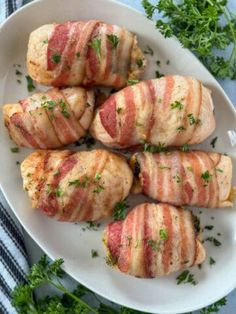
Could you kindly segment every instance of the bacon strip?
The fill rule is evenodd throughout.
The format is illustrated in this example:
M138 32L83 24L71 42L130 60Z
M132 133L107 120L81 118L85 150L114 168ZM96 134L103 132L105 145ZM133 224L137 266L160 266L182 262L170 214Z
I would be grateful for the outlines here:
M139 180L144 194L162 202L167 202L174 205L188 205L212 208L219 206L219 185L216 174L216 164L211 158L210 154L201 151L185 152L172 151L166 154L164 153L157 154L145 153L137 153L131 158L138 163L140 168Z
M104 237L106 248L113 261L115 262L120 271L137 277L146 278L150 278L168 274L196 264L199 253L201 254L201 259L198 263L203 261L205 257L205 252L203 246L198 242L201 252L197 251L197 236L195 232L192 215L189 211L166 204L153 204L145 203L135 207L128 215L124 221L119 221L108 224L105 230ZM134 232L137 228L141 232Z

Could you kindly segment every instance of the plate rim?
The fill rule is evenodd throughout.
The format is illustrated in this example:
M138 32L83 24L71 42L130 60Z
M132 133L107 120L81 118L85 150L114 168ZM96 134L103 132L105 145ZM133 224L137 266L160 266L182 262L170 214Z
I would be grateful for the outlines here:
M2 193L10 207L12 211L24 229L43 251L53 260L57 258L54 254L45 249L44 245L39 243L39 241L28 229L25 224L20 218L17 212L14 208L2 185L1 180L1 174L0 176L0 188ZM211 78L214 82L215 86L225 99L229 106L236 119L236 109L221 85L216 79L209 71L192 52L188 49L182 47L185 51L185 53L191 54L191 57L195 59L201 67L203 67L208 73ZM5 25L14 20L15 16L19 14L23 11L26 11L29 7L34 6L41 2L46 2L46 0L35 0L31 2L26 4L12 14L0 24L0 36L4 29ZM106 295L95 289L90 287L82 281L78 281L75 275L71 274L69 268L68 270L65 263L63 269L77 282L82 284L99 295L106 299L114 302L120 305L123 305L115 298L110 298L108 299ZM108 1L117 5L123 7L136 13L146 18L148 22L154 25L155 24L152 20L148 20L144 14L140 11L132 7L127 4L122 3L116 0L100 0L103 1ZM211 304L219 300L217 296L217 298L212 298L207 304L205 303L201 304L198 308L189 307L184 310L185 312L198 310ZM236 277L235 279L235 283L227 289L222 293L222 297L228 295L232 290L236 288ZM167 311L163 310L158 313L169 314L183 313L184 312L178 309L174 311ZM142 308L141 310L151 313L149 309ZM174 40L179 44L178 38L173 37ZM135 308L139 311L141 309ZM156 29L157 33L159 31Z

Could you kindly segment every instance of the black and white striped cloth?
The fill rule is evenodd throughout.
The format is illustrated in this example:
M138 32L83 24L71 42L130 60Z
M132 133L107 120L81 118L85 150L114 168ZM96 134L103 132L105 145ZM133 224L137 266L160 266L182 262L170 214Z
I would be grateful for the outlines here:
M25 246L21 227L18 222L13 215L0 190L0 314L14 314L18 312L14 309L11 304L11 293L15 286L20 283L24 283L26 280L26 275L28 271L28 267L27 254Z
M22 6L22 4L23 0L5 0L5 17L7 17L20 7ZM4 0L0 0L2 1Z
M22 229L19 223L13 215L3 195L0 190L0 314L13 314L17 313L15 309L11 304L11 292L17 284L26 282L26 275L28 272L28 262L26 249L25 247ZM7 17L20 7L22 6L23 2L22 0L1 0L1 16L5 11L5 18Z

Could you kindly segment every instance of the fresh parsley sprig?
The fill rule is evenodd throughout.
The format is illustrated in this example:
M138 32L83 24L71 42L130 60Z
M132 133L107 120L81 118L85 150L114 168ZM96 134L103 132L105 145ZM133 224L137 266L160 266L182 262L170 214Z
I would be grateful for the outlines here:
M156 12L161 13L162 17L156 20L156 26L162 34L166 37L176 36L184 47L189 49L195 53L211 72L215 76L222 78L228 77L232 79L236 79L236 15L229 11L227 4L227 0L206 0L202 1L190 0L176 1L178 0L160 0L153 4L148 0L142 0L142 4L144 8L148 18L152 18ZM231 51L229 58L216 54L215 51L225 50L228 46Z
M64 271L61 267L63 263L62 259L55 260L54 262L49 262L45 254L37 263L33 265L28 276L28 283L16 286L12 294L12 303L19 314L77 314L75 313L85 314L147 314L140 312L122 306L119 310L116 310L110 306L101 302L99 298L93 292L82 285L78 285L76 289L72 292L71 292L62 284L61 279L64 275ZM47 296L40 300L36 301L34 297L34 289L46 284L50 284L64 294L61 296L56 295L52 296ZM98 304L96 307L92 307L83 300L82 299L85 295L89 295L94 298L94 304Z

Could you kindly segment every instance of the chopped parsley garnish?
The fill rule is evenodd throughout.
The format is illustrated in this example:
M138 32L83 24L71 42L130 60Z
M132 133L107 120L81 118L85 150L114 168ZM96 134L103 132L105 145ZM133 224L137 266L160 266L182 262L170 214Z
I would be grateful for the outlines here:
M196 119L193 115L192 113L190 114L187 115L187 116L189 120L189 124L191 125L198 124L201 122L200 119Z
M214 265L216 262L212 257L210 257L209 262L210 266Z
M167 60L166 63L166 65L169 65L170 64L170 60Z
M151 239L147 240L148 247L149 245L153 251L158 252L158 251L160 247L160 242L158 241L152 240L154 239Z
M119 115L122 111L122 108L118 107L116 110L116 111Z
M65 194L64 191L63 191L59 188L57 188L55 193L57 197L61 197Z
M160 66L161 65L161 61L159 60L157 60L156 63L157 66Z
M215 149L216 140L217 142L218 137L214 137L211 141L210 143L213 149L214 147Z
M47 184L46 187L46 194L51 194L52 190L52 188L50 184Z
M99 181L101 178L101 173L96 173L95 177L95 181Z
M183 126L181 126L176 129L178 133L180 133L186 130L187 129Z
M191 172L193 172L193 168L191 166L187 166L187 170Z
M98 257L99 255L97 251L97 250L92 249L91 252L91 257L94 258Z
M89 177L85 175L85 176L80 179L72 180L74 181L69 181L69 186L74 185L77 187L82 188L87 188L90 182L90 178Z
M154 51L153 50L150 46L146 46L146 49L144 50L144 54L148 54L152 56L154 55Z
M170 107L171 105L171 109L176 109L180 110L183 109L183 104L181 102L177 101L173 102L175 103L171 103Z
M44 45L45 44L48 44L49 40L48 42L48 39L47 39L43 40Z
M17 69L16 68L15 74L18 75L22 75L22 72Z
M103 186L100 185L98 186L97 187L93 189L93 193L99 194L100 193L105 189Z
M135 123L136 128L137 127L142 127L144 125L142 124L137 121Z
M124 220L126 216L127 212L128 205L127 204L126 200L122 201L121 201L117 203L114 209L113 216L114 220Z
M170 169L172 168L164 165L160 165L158 168L163 170L166 169Z
M178 183L182 183L183 180L178 174L173 177L174 178L175 178L177 183L180 184Z
M203 228L210 231L211 230L213 230L214 226L212 225L207 225Z
M200 220L197 216L192 214L192 216L194 228L197 234L198 233L199 233L201 229L200 224Z
M208 237L202 241L204 242L208 241L213 243L214 245L218 247L219 245L220 247L222 243L220 241L213 237Z
M21 80L17 79L17 83L21 84Z
M227 304L227 300L225 297L223 298L211 305L200 310L200 314L208 314L215 313L219 312L221 307L226 305Z
M188 144L184 144L181 149L183 152L189 152L189 145Z
M155 76L156 78L160 78L164 76L164 74L160 73L157 69L155 72Z
M76 52L76 57L79 58L80 58L80 52L78 52L80 51Z
M48 101L47 101L41 104L41 107L49 110L53 110L56 106L57 105L56 101L50 100Z
M219 168L215 168L216 171L222 173L223 173L223 170Z
M83 229L84 232L86 229L90 230L97 231L101 224L93 221L87 221L86 224L87 222L87 226L81 229Z
M134 85L140 82L138 81L140 80L133 80L129 79L128 81L127 79L127 85Z
M149 152L153 153L162 152L166 152L167 150L167 148L164 143L160 143L160 141L158 145L153 145L149 143L144 143L144 152Z
M12 147L11 150L12 153L18 153L19 151L19 147Z
M161 240L165 241L168 240L168 233L167 229L160 229L159 233Z
M70 116L70 115L67 109L66 103L62 100L60 100L59 105L60 106L62 115L66 118L69 118Z
M115 48L113 49L117 48L119 42L119 38L115 35L113 34L109 34L111 35L107 35L107 39L109 40L112 45L112 48Z
M16 161L16 165L20 165L20 162L18 161Z
M182 284L191 283L189 284L196 285L197 283L196 281L193 274L191 274L189 270L186 270L184 271L176 278L177 282L177 285Z
M32 79L28 74L26 77L25 75L27 82L27 88L29 92L32 92L35 88L35 86Z
M53 54L51 57L52 62L56 64L58 64L61 60L61 56L58 54Z
M80 146L84 144L85 144L88 149L92 148L96 143L96 140L89 134L86 135L78 141L76 141L75 146Z
M101 61L101 40L100 38L96 38L94 39L87 45L93 49L99 61Z
M136 63L140 69L143 65L143 60L141 59L136 59Z
M205 172L201 174L201 178L206 182L207 185L212 179L213 175L208 172L210 171L206 170Z
M114 266L116 263L115 259L110 255L109 255L105 257L105 261L108 266ZM112 313L111 311L110 313Z

